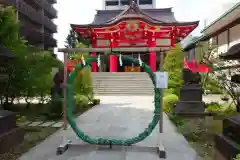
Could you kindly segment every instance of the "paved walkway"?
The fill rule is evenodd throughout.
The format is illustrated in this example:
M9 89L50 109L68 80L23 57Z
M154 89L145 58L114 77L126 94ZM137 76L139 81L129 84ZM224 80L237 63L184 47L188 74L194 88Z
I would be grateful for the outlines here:
M65 131L61 130L50 137L21 157L20 160L94 160L155 160L159 159L157 153L149 150L149 147L156 147L162 142L167 153L167 160L197 160L196 152L190 147L184 137L177 132L176 129L168 119L166 115L164 115L164 133L160 135L158 134L158 126L149 137L136 145L138 149L132 150L109 150L111 149L97 150L96 148L86 147L80 147L74 144L74 147L70 147L63 155L57 156L56 153L56 149L61 143L62 134L64 135L75 144L86 144L78 139L71 129ZM135 136L143 130L151 119L153 114L153 98L149 96L121 96L117 97L101 97L101 104L88 111L76 119L78 126L89 135L93 137L125 138Z

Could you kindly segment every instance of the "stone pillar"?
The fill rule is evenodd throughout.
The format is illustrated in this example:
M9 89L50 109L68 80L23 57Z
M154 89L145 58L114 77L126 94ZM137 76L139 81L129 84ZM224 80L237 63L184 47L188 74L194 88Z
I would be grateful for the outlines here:
M98 68L97 70L98 66L97 68L97 62L92 62L91 66L92 64L92 72L97 72ZM91 55L92 57L96 57L97 55L97 53L96 52L92 52Z
M203 92L200 83L201 78L199 74L197 73L193 73L189 70L187 69L183 69L183 73L184 85L180 90L180 100L176 105L174 109L174 112L177 114L189 116L199 116L202 114L204 114L205 108L205 104L202 100L202 94Z
M109 58L110 63L109 61L110 65L110 72L117 72L118 62L118 57L114 55L111 55Z

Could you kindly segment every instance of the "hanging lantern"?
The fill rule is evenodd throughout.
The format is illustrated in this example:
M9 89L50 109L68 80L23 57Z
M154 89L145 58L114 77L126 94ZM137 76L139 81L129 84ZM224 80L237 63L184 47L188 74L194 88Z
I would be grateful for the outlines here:
M99 67L101 63L100 59L100 55L98 55L97 63L98 67Z
M142 66L142 62L143 63L141 59L140 54L138 55L139 65Z
M86 64L83 54L81 56L82 63L85 67Z
M121 67L123 65L122 61L122 57L120 53L119 59L119 63Z

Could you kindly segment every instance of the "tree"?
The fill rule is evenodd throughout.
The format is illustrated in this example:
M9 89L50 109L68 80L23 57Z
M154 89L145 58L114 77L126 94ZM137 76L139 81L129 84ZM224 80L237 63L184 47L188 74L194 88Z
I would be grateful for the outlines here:
M74 30L70 29L70 30L65 42L65 44L66 42L65 47L70 48L75 48L76 47L77 39L76 34Z
M29 98L36 96L45 96L49 94L51 83L50 76L52 69L52 67L60 65L60 61L57 60L52 57L50 52L46 51L41 51L37 48L32 46L27 45L27 41L23 38L19 36L20 29L19 27L19 23L16 19L15 10L11 7L7 7L0 10L0 39L2 44L6 47L10 49L14 53L15 57L10 63L7 69L10 76L8 85L6 87L4 97L1 97L1 102L6 101L4 102L12 104L15 98L21 97L25 97L26 101L29 102Z
M167 71L169 76L169 84L168 88L173 91L173 94L175 94L179 95L179 89L182 85L183 84L182 75L182 71L184 62L184 54L185 54L183 50L180 45L181 44L177 44L176 47L175 47L168 52L166 57L164 61L164 71Z
M204 78L203 85L204 86L206 86L212 83L214 83L213 85L217 88L224 91L227 94L233 99L232 103L234 103L236 107L240 104L239 97L240 96L237 90L238 89L240 88L240 85L232 81L231 82L231 77L236 71L236 70L233 66L239 63L237 62L239 61L227 61L219 58L219 55L217 51L217 46L212 45L207 42L201 42L198 44L197 51L198 49L200 56L199 57L199 61L209 66L213 71L212 73L204 73L202 74ZM228 105L231 106L231 105L232 104Z
M78 94L84 95L88 97L91 99L93 98L93 94L92 81L91 68L89 67L85 67L85 68L81 70L81 71L78 75L75 81L75 92ZM89 56L89 54L87 53L75 53L72 57L73 60L80 61L81 63L82 59L82 55L86 61ZM81 43L77 42L76 47L81 48L81 47L85 47L85 45Z

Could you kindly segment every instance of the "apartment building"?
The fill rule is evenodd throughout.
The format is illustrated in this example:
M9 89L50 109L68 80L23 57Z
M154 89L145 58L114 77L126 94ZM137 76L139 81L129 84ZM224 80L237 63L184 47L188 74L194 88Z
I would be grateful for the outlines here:
M29 44L37 46L43 49L50 49L57 46L57 41L53 38L53 34L57 32L57 26L54 24L53 19L57 18L57 12L55 8L52 5L58 2L55 0L0 0L0 4L4 5L5 6L12 5L16 7L18 20L20 21L21 26L20 31L20 35L26 38L27 39Z

